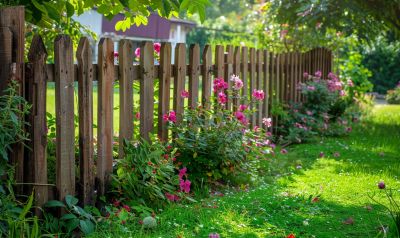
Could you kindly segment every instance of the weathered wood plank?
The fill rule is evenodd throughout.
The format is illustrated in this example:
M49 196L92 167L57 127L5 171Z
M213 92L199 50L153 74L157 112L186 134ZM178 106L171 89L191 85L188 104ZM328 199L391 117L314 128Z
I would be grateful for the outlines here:
M269 103L270 91L269 93L270 83L270 74L269 70L270 66L270 55L268 51L267 50L263 50L264 62L262 69L263 73L263 79L262 77L263 83L263 89L265 93L265 97L263 102L262 113L262 117L265 118L269 117L269 111L270 107ZM265 125L264 128L266 129Z
M167 123L163 119L163 115L169 111L170 107L170 98L171 76L172 73L171 68L171 56L172 52L171 43L162 43L160 53L160 60L159 81L160 79L159 86L159 94L158 117L158 135L161 140L166 141L168 140L168 130Z
M223 78L224 76L224 49L222 45L216 45L215 52L215 77L218 78Z
M203 63L202 68L202 102L203 106L207 109L209 109L211 104L210 100L212 87L212 50L210 45L206 45L203 51L202 58Z
M3 91L7 88L11 74L10 70L12 61L12 40L13 42L12 34L11 30L7 27L0 27L0 95L2 95Z
M63 200L66 195L75 195L75 144L74 109L74 104L73 59L73 43L68 35L60 35L56 37L54 49L55 57L55 81L56 109L56 176L56 182L59 196L59 200Z
M97 139L98 154L97 161L97 176L96 174L99 195L103 195L105 192L109 182L112 171L113 151L113 84L115 75L114 74L114 42L109 38L102 38L99 43L98 48L98 64L101 68L98 72L98 117L97 130L98 134Z
M28 117L28 128L30 140L28 145L31 149L30 153L26 153L27 161L33 173L33 180L25 182L36 184L47 184L47 133L46 110L46 66L47 52L41 37L39 35L35 35L32 40L30 49L28 54L29 66L26 76L26 98L29 104L32 105L31 112ZM44 206L48 199L48 188L45 186L34 186L34 199L38 207ZM37 215L41 215L41 209L36 209L35 211Z
M233 74L239 77L240 77L241 68L240 55L240 47L235 47L233 59ZM240 90L237 95L233 97L233 109L235 112L238 108L240 103L239 97Z
M230 79L233 74L233 56L234 58L233 52L233 48L231 45L227 45L229 46L226 46L225 63L226 64L224 68L225 70L225 80L228 84L228 89L231 90L232 88L232 82ZM232 110L232 96L230 92L231 91L226 91L228 98L226 106L227 111L228 110Z
M181 93L185 88L186 65L186 48L184 43L179 43L176 45L175 52L175 66L174 89L174 93L173 104L174 110L176 113L177 118L177 122L180 122L182 119L184 111L184 98L181 97Z
M198 44L194 44L190 46L189 55L189 107L195 109L198 105L198 95L199 87L200 65L200 48Z
M256 53L257 62L256 63L256 74L257 72L256 81L256 86L257 90L263 90L263 86L262 88L263 82L263 72L262 68L264 63L263 50L258 49ZM258 127L262 127L262 116L263 104L264 100L263 100L258 103L257 107L256 120L256 124ZM265 90L264 93L266 93Z
M79 122L79 153L80 173L79 190L83 204L93 204L94 186L94 164L93 125L93 77L92 54L92 50L88 38L85 37L80 39L76 55L78 63L78 100Z
M140 58L141 72L143 77L140 81L140 136L146 140L150 141L150 134L153 130L153 122L154 114L153 116L154 104L154 63L153 42L143 42L141 46L141 53Z
M256 90L256 67L256 52L254 48L250 48L250 90L250 99L252 96L252 94L254 90ZM252 129L255 125L256 127L256 112L254 112L250 117L250 125ZM254 103L250 103L250 109L252 109L252 111L255 107Z
M249 59L248 48L246 47L242 47L242 65L241 69L242 75L241 75L243 83L242 93L242 97L245 99L245 103L247 103L249 100L249 94L248 77L248 73L249 63L248 65Z
M119 130L119 158L123 158L124 154L124 140L131 140L133 136L133 109L134 105L133 98L133 60L134 50L132 41L123 39L119 43L118 56L119 54L119 69L120 91Z

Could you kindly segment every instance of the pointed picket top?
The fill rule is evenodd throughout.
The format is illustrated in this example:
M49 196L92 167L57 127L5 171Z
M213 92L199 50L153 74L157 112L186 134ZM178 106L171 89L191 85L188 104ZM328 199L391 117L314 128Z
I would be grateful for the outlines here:
M34 62L40 59L47 58L47 56L48 54L41 36L37 34L36 33L33 37L29 51L28 55L28 59L30 62Z

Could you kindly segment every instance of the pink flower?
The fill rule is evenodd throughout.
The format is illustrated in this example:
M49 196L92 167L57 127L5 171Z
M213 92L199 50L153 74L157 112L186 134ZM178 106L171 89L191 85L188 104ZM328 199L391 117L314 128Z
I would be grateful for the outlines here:
M257 126L254 126L253 129L254 132L257 132L261 129Z
M319 154L319 158L321 158L325 156L324 152L320 152Z
M281 149L280 153L281 152L283 154L287 154L289 152L285 149Z
M269 131L266 132L266 137L271 137L272 135L273 134Z
M309 76L308 72L304 72L303 75L304 78L308 79L309 77Z
M315 77L320 78L321 78L322 74L322 72L320 71L316 71L315 73Z
M268 128L272 126L272 119L270 118L263 118L262 121L263 124Z
M256 98L255 99L260 101L264 99L265 95L265 94L263 90L253 90L252 96L254 97L252 98Z
M239 109L238 110L242 112L246 110L247 110L248 106L246 105L239 105Z
M165 193L166 198L171 201L178 201L179 200L179 196L173 194L167 193Z
M339 93L340 96L342 97L346 95L346 92L344 90L340 90Z
M190 191L191 182L189 180L185 180L181 179L180 182L180 190L186 192L184 193L189 193Z
M114 51L114 57L117 58L118 58L119 54L117 51Z
M352 128L351 127L347 127L346 130L347 132L351 132L352 130Z
M210 233L209 236L209 238L220 238L220 235L217 233Z
M306 114L310 116L313 115L313 112L308 110L307 109Z
M240 90L243 86L243 81L239 78L240 77L236 75L232 75L230 80L234 83L233 88L235 90Z
M225 93L221 91L221 92L218 93L218 102L222 105L226 104L227 100L226 94Z
M135 117L138 121L140 118L140 112L138 112L135 114Z
M176 123L176 115L175 111L170 111L170 112L163 115L163 121L166 122L170 122L168 121L175 123Z
M224 80L223 78L216 78L215 80L214 78L213 85L213 90L215 93L218 92L222 91L226 89L228 89L228 85Z
M332 155L335 157L340 157L340 153L338 152L336 152Z
M315 86L307 86L307 89L310 91L314 91L316 89Z
M189 96L189 92L185 90L182 90L180 94L181 97L184 98L188 98Z
M141 48L136 48L135 52L135 56L138 58L140 57L140 52L141 54L140 49Z
M247 119L245 115L245 114L240 111L236 111L234 114L234 116L235 116L237 120L241 122L241 124L246 125L247 123Z
M161 45L160 43L154 43L153 46L154 50L158 55L160 53Z
M347 83L349 87L353 87L354 85L354 84L350 78L349 80L348 78Z
M317 30L318 29L321 28L322 23L321 22L317 22L316 25Z
M183 168L179 170L179 175L178 175L180 179L180 181L183 177L184 176L186 175L187 169L186 167Z

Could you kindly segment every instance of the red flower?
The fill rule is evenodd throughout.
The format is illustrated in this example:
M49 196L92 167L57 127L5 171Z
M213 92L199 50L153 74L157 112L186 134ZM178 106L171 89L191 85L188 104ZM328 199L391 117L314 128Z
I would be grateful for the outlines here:
M292 234L294 233L290 234L286 237L289 238L296 238L294 234Z

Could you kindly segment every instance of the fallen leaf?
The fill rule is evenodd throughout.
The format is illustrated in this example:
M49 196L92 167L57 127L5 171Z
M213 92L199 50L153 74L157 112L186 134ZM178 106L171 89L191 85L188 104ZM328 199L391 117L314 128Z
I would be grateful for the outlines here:
M354 223L354 219L351 217L347 218L344 222L343 220L342 224L349 225L353 225Z

